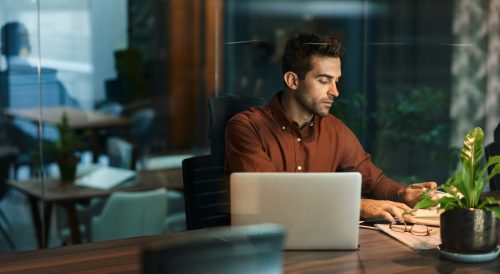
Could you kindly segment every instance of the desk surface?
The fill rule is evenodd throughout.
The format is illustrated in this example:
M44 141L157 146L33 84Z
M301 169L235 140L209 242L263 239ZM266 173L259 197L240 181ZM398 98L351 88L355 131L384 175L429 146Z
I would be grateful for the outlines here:
M183 186L182 179L182 169L173 169L149 171L139 171L131 185L122 185L106 190L83 187L77 186L73 184L63 184L58 180L45 180L42 185L41 180L37 179L29 181L7 181L10 186L26 194L29 198L33 223L35 230L38 243L40 247L46 247L48 242L52 208L53 203L65 206L67 210L71 234L71 243L76 244L81 243L79 227L79 219L76 212L75 205L78 201L86 203L92 198L99 197L105 197L116 191L141 191L164 187L171 190L182 190ZM42 205L44 212L42 221L39 211L39 201L45 201Z
M52 124L54 125L59 124L63 113L67 113L68 119L69 127L75 130L108 128L121 127L129 127L133 125L133 121L127 118L110 116L102 112L78 109L69 107L44 107L42 119L44 123ZM36 122L39 120L40 110L39 108L28 108L24 109L5 109L5 115L12 118L22 118L31 121Z
M25 181L8 181L8 184L18 190L30 196L50 202L57 202L87 200L90 198L109 196L112 192L119 191L139 191L152 189L162 187L173 190L182 190L183 186L182 181L182 169L168 169L170 170L150 171L139 171L135 180L129 183L105 190L78 186L73 184L61 184L58 180L48 179L44 181L44 187L42 192L41 180L36 179Z
M284 252L284 273L291 273L427 273L497 273L500 268L500 258L489 262L478 264L470 264L456 263L440 258L438 250L420 251L415 251L391 238L382 232L362 229L360 233L360 248L356 251L290 251ZM204 231L190 231L184 232L95 243L33 251L0 255L0 273L63 273L76 271L80 273L141 273L141 250L146 244L162 240L189 237L196 233L200 233Z

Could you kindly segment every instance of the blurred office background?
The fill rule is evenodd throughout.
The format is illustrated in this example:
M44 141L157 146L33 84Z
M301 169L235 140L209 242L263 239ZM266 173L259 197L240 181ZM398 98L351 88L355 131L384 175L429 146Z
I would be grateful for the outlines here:
M9 252L38 248L36 241L26 195L8 187L4 180L46 179L57 175L57 168L44 145L59 139L57 129L45 124L43 130L20 118L6 119L4 109L38 108L42 117L44 108L63 106L102 112L115 117L126 117L134 121L129 134L111 130L98 135L101 147L99 155L92 155L90 148L79 151L81 165L111 165L106 145L111 137L129 140L137 153L130 168L137 170L179 170L182 158L209 152L207 99L229 93L269 98L282 87L280 57L287 38L295 32L306 31L339 37L346 47L339 96L331 112L341 118L356 134L373 159L389 176L408 184L422 180L435 180L442 184L458 164L457 151L468 129L479 126L485 130L485 144L493 142L493 132L500 120L500 0L368 0L354 1L324 0L320 1L274 0L0 0L0 26L9 26L10 34L2 37L0 64L0 146L16 149L17 158L1 176L0 206L8 221L1 219L6 234L14 243L14 249L4 237L0 237L0 251ZM64 244L64 209L52 215L49 247ZM170 199L169 211L182 214L182 192ZM165 226L164 232L183 230L182 219L171 227ZM14 52L6 52L7 44ZM183 180L177 177L167 180Z

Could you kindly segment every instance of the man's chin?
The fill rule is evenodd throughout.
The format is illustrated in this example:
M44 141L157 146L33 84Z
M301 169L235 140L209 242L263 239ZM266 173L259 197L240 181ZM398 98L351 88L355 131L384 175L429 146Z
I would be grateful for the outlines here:
M327 111L319 113L316 113L318 116L325 117L328 115L329 115L329 110L327 110Z

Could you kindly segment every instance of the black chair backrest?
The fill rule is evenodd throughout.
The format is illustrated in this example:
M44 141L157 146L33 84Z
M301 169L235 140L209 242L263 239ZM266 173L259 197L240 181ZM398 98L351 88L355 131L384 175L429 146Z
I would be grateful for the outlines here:
M261 106L267 103L266 99L261 97L255 97L235 95L226 95L224 96L219 96L212 98L209 102L210 123L209 138L211 141L211 153L216 161L223 162L225 155L225 127L227 122L236 114L255 106Z
M205 155L184 159L182 163L183 173L184 195L186 211L186 226L187 230L210 227L229 225L229 198L228 187L225 181L224 172L224 165L214 161L212 155Z
M17 154L18 153L16 148L11 146L5 145L0 144L0 201L1 201L7 192L7 186L8 188L7 181L9 176L9 172L12 165L15 163Z
M241 274L252 273L282 273L282 249L284 237L284 229L276 224L260 224L247 226L218 228L202 232L185 238L165 240L146 247L143 252L143 273L148 274L173 273L183 274L212 273L224 274L229 273L237 273Z
M485 154L486 160L493 156L500 156L500 143L496 142L493 142L485 147ZM490 179L490 190L500 190L500 174L496 175ZM491 165L488 169L488 172L491 172L492 168Z
M133 144L119 137L109 137L107 140L107 147L106 151L109 159L109 165L113 167L123 168L128 169L134 170L135 168L136 154L136 150Z
M184 191L186 210L186 226L188 230L202 228L227 225L230 225L229 212L229 196L228 185L225 180L224 166L225 152L225 126L227 122L232 116L253 106L260 106L266 103L265 98L230 95L212 98L209 102L210 122L211 155L197 156L186 159L182 162L183 172Z

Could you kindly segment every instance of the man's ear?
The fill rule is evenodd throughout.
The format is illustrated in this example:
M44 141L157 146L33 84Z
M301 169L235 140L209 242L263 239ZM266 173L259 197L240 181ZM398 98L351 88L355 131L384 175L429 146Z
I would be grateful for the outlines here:
M299 84L299 78L297 74L293 72L289 71L283 75L284 79L284 81L288 87L289 88L292 90L296 90L298 88Z

